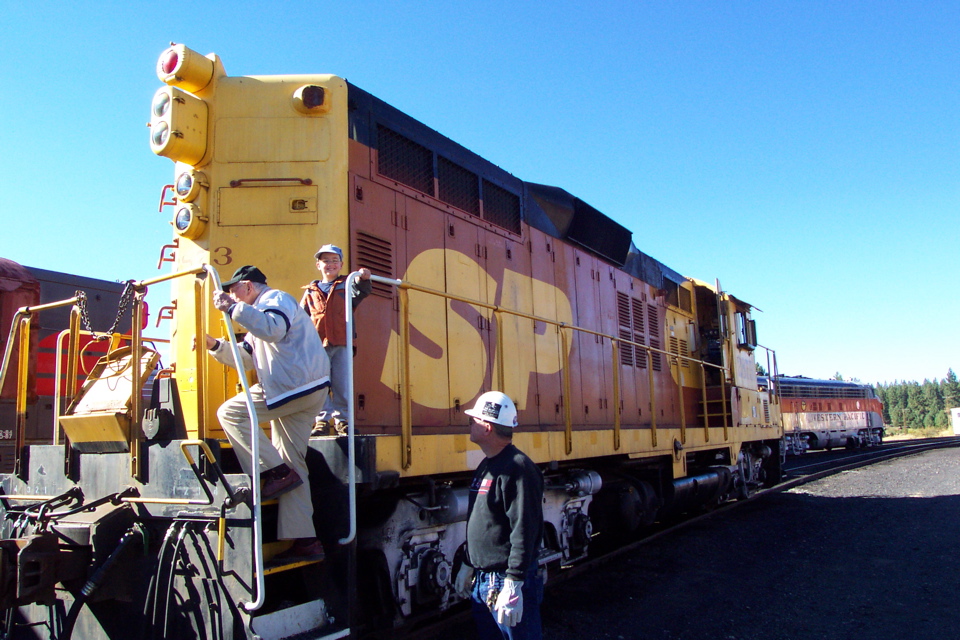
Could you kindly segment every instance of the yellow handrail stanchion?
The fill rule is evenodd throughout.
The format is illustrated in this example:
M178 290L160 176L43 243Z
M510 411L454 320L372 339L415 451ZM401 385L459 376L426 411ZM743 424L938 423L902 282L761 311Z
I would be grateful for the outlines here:
M568 455L572 453L572 402L569 360L568 338L564 330L565 325L560 325L559 329L561 337L563 364L563 382L564 394L563 398L564 416L565 442L565 453Z
M620 399L621 395L619 371L619 339L611 339L612 349L612 361L614 405L614 429L613 440L614 450L619 450L621 445L621 428Z
M676 363L677 371L679 402L680 419L681 441L682 444L686 444L687 440L686 432L685 405L683 393L683 374L680 358L673 358L672 360Z
M412 465L412 405L410 375L410 338L408 289L401 286L399 293L401 316L401 369L400 373L401 413L401 456L402 466L405 470Z
M15 405L16 417L15 456L16 456L15 473L20 476L23 471L22 462L26 428L26 416L27 384L22 382L28 379L29 369L29 342L32 313L28 312L21 317L19 324L18 379L22 383L18 385ZM8 339L12 341L15 337L11 335Z
M205 386L201 381L207 380L206 353L206 346L197 344L194 352L197 381L196 389L197 415L197 438L202 440L208 437L206 421L205 396ZM195 278L194 283L194 321L195 325L194 329L197 340L205 339L207 332L205 326L206 319L203 289L206 279Z
M704 363L700 362L701 394L701 399L703 410L703 421L705 442L710 442L709 427L709 417L708 402L706 386L706 376Z
M497 342L496 346L497 360L497 376L498 384L497 388L501 389L505 388L504 358L504 342L503 319L501 314L499 308L495 308L493 314L497 329Z
M652 445L655 449L658 443L657 432L656 399L655 386L655 382L653 370L653 355L652 351L645 347L645 352L647 360L647 365L649 385L650 406L651 416L651 425Z
M728 412L726 390L726 370L721 378L721 394L722 404L723 420L724 440L729 441L728 420Z

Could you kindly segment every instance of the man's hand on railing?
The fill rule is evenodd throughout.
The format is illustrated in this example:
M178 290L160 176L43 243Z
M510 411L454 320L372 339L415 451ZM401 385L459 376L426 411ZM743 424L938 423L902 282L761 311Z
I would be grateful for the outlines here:
M209 335L205 335L205 346L207 350L213 349L217 345L217 340ZM192 341L191 351L196 351L197 342L197 338L195 335Z
M218 310L227 312L236 302L229 294L221 290L216 290L213 294L213 304Z

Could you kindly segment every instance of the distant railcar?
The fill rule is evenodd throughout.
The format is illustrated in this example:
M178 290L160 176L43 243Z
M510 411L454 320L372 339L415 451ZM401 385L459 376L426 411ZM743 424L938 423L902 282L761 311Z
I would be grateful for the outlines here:
M885 433L882 419L883 407L872 386L859 383L833 380L820 380L801 377L780 376L775 379L777 390L780 396L785 438L789 444L787 451L791 453L800 453L809 449L831 449L836 447L857 448L881 444ZM759 382L763 385L769 383L765 378Z
M337 638L410 626L463 603L451 585L463 553L469 480L483 453L469 442L466 409L484 390L500 389L515 399L521 418L513 440L545 473L543 570L551 574L599 550L630 539L663 514L701 508L779 482L782 428L777 397L757 387L753 306L706 282L686 278L635 247L628 230L563 189L522 181L341 78L329 75L227 77L219 60L176 44L162 54L156 70L166 84L153 99L150 143L154 152L175 161L175 179L160 199L173 218L174 241L160 252L171 272L135 284L132 345L103 357L60 420L69 446L30 446L21 473L2 476L5 521L2 559L11 570L0 591L7 636L109 638ZM350 398L353 418L348 434L311 437L308 455L315 524L328 553L324 563L272 563L285 544L276 538L277 506L259 502L216 420L217 406L249 382L192 347L194 337L205 332L230 339L239 329L209 304L214 286L241 265L258 264L273 286L295 294L316 275L313 254L325 242L344 247L346 264L374 272L374 290L352 322L358 336ZM139 336L143 286L162 280L171 281L171 365L158 375L157 392L146 411L137 393L156 357ZM718 255L752 252L750 242L718 249Z
M113 325L114 329L125 333L129 331L129 317L122 318L119 324L115 323L124 284L20 265L0 257L0 353L5 351L12 322L19 308L36 306L73 297L78 291L86 295L84 308L91 327L105 332ZM31 323L29 340L31 353L26 391L24 444L48 443L53 438L57 364L56 356L58 336L69 328L70 309L54 308L37 313L35 322ZM15 435L17 378L14 370L8 375L0 397L0 472L8 473L13 470L17 452ZM89 334L80 337L80 356L77 383L81 382L101 357L107 353L110 340L96 340ZM12 365L16 364L20 346L14 343L11 347Z

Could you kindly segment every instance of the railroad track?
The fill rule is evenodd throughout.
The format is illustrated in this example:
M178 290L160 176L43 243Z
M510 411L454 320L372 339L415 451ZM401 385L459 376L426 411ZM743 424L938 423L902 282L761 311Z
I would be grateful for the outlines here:
M789 460L786 466L786 479L776 486L757 492L747 501L729 501L708 511L681 521L663 525L657 525L644 537L613 550L603 555L564 569L561 573L548 576L548 586L553 586L594 570L653 541L720 513L736 508L740 505L811 482L827 476L893 459L917 454L934 449L960 446L960 436L955 437L889 442L880 446L867 449L809 453ZM460 637L462 633L451 635L452 630L472 629L472 620L469 608L464 605L442 619L406 631L400 630L389 636L379 635L365 636L365 640L370 640L389 637L399 640L439 640L451 637Z
M775 487L764 491L782 491L831 474L895 458L911 455L938 448L960 446L960 437L947 437L918 440L889 442L880 446L865 449L824 452L814 454L808 453L789 459L785 467L786 479Z

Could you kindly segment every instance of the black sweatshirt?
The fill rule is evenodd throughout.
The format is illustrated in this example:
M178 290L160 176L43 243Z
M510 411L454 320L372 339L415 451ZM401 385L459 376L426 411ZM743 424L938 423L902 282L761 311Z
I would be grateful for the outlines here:
M471 485L467 526L467 552L469 564L477 569L505 574L517 580L524 580L528 571L536 561L543 533L543 512L542 508L544 485L542 473L530 459L512 444L493 457L484 459L477 468Z

